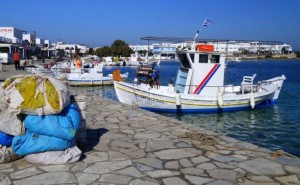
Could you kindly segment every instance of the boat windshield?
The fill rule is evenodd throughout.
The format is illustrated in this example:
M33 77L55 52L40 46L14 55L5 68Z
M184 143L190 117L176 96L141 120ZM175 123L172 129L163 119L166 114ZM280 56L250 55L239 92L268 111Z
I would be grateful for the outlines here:
M191 66L188 60L186 53L181 53L179 54L178 55L178 56L181 62L182 66L182 67L187 68L191 68Z

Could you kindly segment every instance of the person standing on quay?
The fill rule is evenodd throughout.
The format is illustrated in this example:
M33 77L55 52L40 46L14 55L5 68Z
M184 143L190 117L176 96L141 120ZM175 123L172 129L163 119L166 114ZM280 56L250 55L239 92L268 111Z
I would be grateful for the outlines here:
M15 69L18 70L20 70L20 56L17 50L14 52L14 53L13 57L15 65Z

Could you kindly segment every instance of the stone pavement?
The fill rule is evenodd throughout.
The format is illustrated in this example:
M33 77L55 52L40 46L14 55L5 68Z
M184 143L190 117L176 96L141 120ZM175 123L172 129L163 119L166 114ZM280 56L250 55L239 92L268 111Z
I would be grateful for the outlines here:
M4 81L7 78L13 75L21 75L30 74L26 71L22 70L15 70L15 66L12 64L8 65L2 65L2 71L0 71L0 81Z
M160 115L96 96L86 96L81 92L75 99L86 102L86 110L82 112L86 125L86 145L82 148L83 154L80 161L72 164L58 165L43 165L31 164L23 158L10 163L0 164L0 184L28 184L32 185L39 184L101 184L105 185L112 184L151 185L163 184L168 185L202 184L213 185L228 185L232 184L253 185L300 184L300 159L286 156L272 155L271 151L261 148L249 143L237 140Z

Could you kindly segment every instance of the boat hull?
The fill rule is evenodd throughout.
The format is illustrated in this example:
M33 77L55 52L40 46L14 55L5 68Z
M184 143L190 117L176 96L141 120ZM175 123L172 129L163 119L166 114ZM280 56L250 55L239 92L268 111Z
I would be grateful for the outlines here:
M76 73L72 74L67 75L68 83L72 86L98 86L109 85L113 85L114 81L113 77L112 75L108 76L103 76L102 74L98 74L94 75L89 73L82 73L84 74ZM128 73L124 73L126 74L121 74L121 76L123 79L123 80L127 79L128 75Z
M183 94L177 94L173 91L168 91L166 86L164 89L166 90L159 90L151 89L148 87L140 87L136 85L128 83L120 82L114 82L115 91L120 102L131 105L134 105L144 109L156 112L184 113L209 113L237 111L251 109L250 99L250 95L246 94L237 96L223 96L222 105L219 105L217 97L206 97L197 95ZM273 90L266 92L254 94L254 99L255 107L263 107L275 104L277 102L273 98L276 91L276 87L274 87Z
M109 80L68 80L68 83L72 86L98 86L109 85L113 85L113 79Z

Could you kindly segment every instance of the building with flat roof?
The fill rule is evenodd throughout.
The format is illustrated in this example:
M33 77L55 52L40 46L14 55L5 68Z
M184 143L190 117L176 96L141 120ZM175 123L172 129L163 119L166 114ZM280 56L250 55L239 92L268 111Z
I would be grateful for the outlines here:
M22 38L24 31L13 27L0 27L0 36L2 39L2 41L5 41L7 43L16 43L21 44L23 40ZM4 39L5 38L7 39Z
M291 53L293 50L291 45L286 44L278 42L252 42L228 41L224 42L220 41L221 42L217 42L197 43L200 44L205 44L214 45L214 51L222 53L226 53L229 55L239 55L246 52L249 53L267 52L271 52L273 54L282 54ZM141 50L147 50L151 51L154 55L167 56L171 56L172 59L175 55L177 48L180 48L191 47L192 42L183 42L181 43L155 43L148 45L129 45L129 46L133 51L137 52Z

